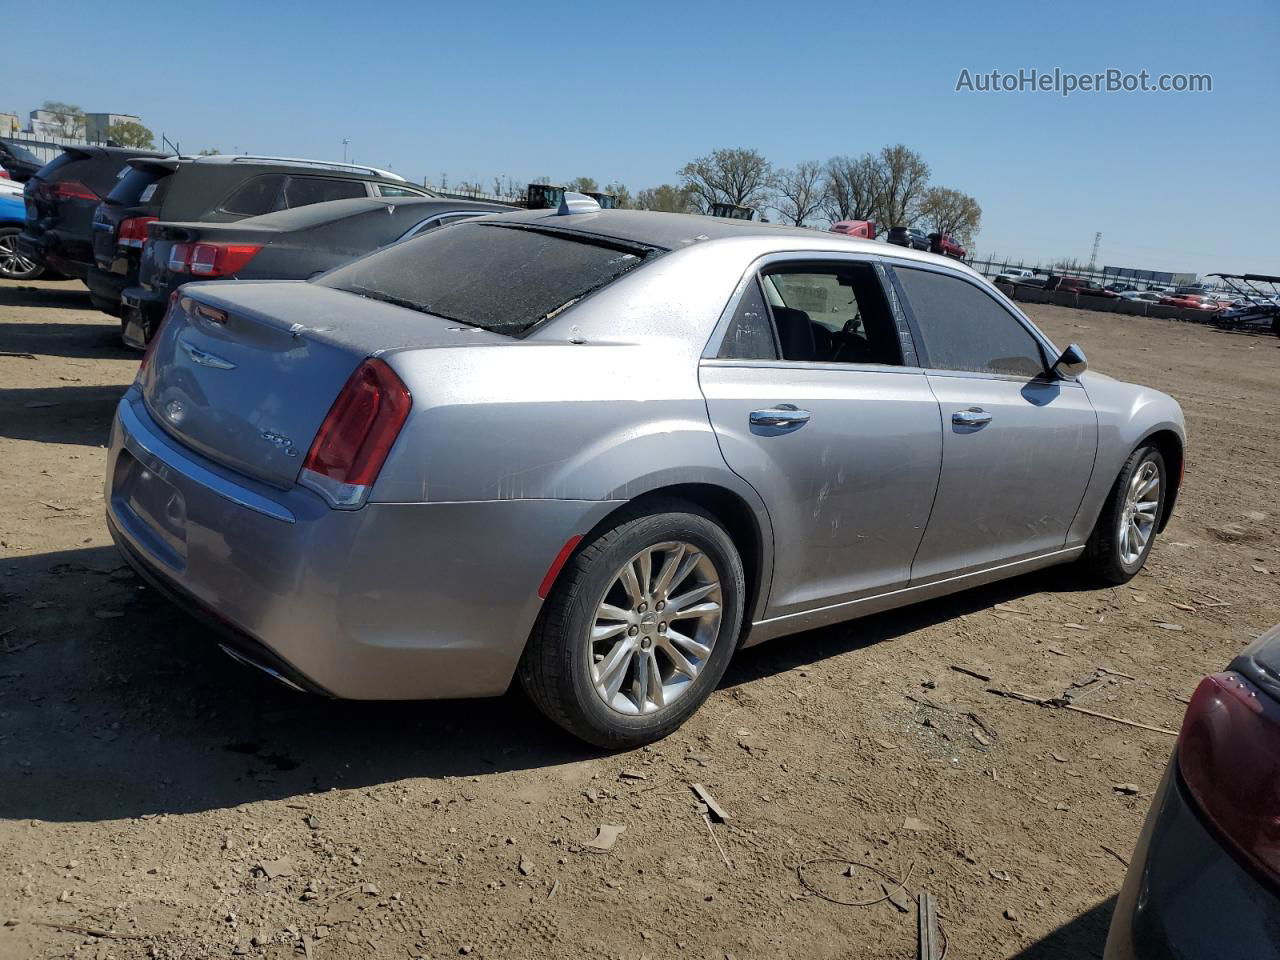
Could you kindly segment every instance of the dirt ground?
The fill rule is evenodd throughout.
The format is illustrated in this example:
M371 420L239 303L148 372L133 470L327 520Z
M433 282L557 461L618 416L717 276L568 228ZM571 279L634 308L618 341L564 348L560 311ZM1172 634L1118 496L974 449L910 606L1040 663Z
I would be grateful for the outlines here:
M0 957L452 957L915 957L915 909L903 895L867 906L835 904L884 896L874 868L936 896L950 958L1070 958L1099 956L1124 867L1174 742L1171 736L990 695L989 685L1055 698L1070 689L1081 706L1175 730L1194 684L1280 617L1278 532L1280 340L1183 324L1031 305L1028 310L1057 342L1079 341L1098 370L1170 391L1185 407L1190 439L1185 491L1144 572L1125 588L1087 591L1053 570L901 611L770 643L739 654L722 687L683 730L654 747L616 756L588 750L552 728L516 691L497 701L379 704L328 702L294 693L223 656L206 633L138 583L112 548L102 517L104 448L114 405L139 360L118 345L116 321L93 311L78 283L0 287L0 726ZM698 813L692 782L705 784L731 817L711 825ZM602 825L626 827L609 853L588 847Z

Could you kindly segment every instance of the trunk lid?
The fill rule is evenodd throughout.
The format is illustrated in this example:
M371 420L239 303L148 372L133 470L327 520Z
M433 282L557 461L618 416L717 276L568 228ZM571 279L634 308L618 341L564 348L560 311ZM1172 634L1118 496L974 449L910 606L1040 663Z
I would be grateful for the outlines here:
M293 485L319 427L350 375L367 356L403 348L511 343L506 337L454 324L441 318L298 280L189 284L155 337L153 350L141 376L141 389L152 418L175 439L219 464L284 490Z
M174 271L169 268L170 256L174 245L180 243L191 245L199 243L234 244L248 244L265 247L279 236L279 231L268 228L245 227L238 223L224 224L192 222L188 223L161 222L151 226L148 241L142 249L138 275L138 285L150 291L166 291L187 282L200 279L187 270Z
M136 159L129 161L124 174L95 211L93 222L93 254L95 263L100 269L124 276L130 275L140 251L117 245L119 226L124 220L139 217L158 217L169 177L179 165L176 159Z

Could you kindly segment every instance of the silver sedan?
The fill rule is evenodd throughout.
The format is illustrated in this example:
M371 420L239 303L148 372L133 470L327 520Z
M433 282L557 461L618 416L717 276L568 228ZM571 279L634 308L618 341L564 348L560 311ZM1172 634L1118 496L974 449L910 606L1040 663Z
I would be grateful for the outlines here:
M993 286L953 259L818 232L682 215L602 210L571 196L559 210L522 212L457 224L372 254L310 281L189 284L175 300L115 418L106 477L108 523L125 557L160 590L219 626L227 651L298 688L350 699L498 696L516 677L551 719L592 743L618 748L666 736L712 692L737 648L1069 561L1097 582L1119 584L1137 573L1171 512L1181 479L1184 433L1180 408L1166 395L1090 372L1078 347L1057 348Z

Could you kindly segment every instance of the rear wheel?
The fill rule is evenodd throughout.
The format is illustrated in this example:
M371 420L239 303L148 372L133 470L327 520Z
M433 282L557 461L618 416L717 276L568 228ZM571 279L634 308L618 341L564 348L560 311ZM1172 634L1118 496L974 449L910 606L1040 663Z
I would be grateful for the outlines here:
M45 273L43 265L23 256L18 250L17 239L21 229L17 227L0 227L0 277L13 280L32 280L40 278Z
M582 740L607 748L632 747L665 737L682 724L714 690L731 658L740 629L744 592L742 561L726 531L702 509L682 501L667 501L625 516L571 558L544 607L521 662L520 678L531 698L548 717Z
M1155 446L1143 445L1130 455L1113 486L1081 560L1082 568L1090 578L1104 584L1116 585L1126 583L1144 566L1163 518L1167 494L1166 468L1163 456Z

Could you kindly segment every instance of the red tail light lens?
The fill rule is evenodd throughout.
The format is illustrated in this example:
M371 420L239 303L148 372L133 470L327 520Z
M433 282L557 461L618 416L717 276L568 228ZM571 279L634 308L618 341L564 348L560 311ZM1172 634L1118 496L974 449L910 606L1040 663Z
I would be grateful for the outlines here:
M1183 724L1177 748L1178 766L1185 785L1208 821L1244 861L1274 881L1280 881L1280 706L1239 674L1229 672L1205 678L1194 693Z
M141 249L147 241L147 225L157 221L157 217L137 217L123 220L119 226L117 234L117 245Z
M388 364L376 357L364 361L349 378L316 434L299 475L299 482L321 494L333 507L353 510L363 505L410 411L412 399L408 390Z
M215 277L233 275L245 267L262 248L262 245L236 244L219 244L199 243L190 248L190 271L194 276Z
M172 272L184 272L188 269L190 257L190 245L183 243L176 243L172 245L167 262L168 269Z
M98 201L102 198L93 190L85 184L75 181L60 181L49 185L49 194L53 199L58 200L76 199L90 201Z

